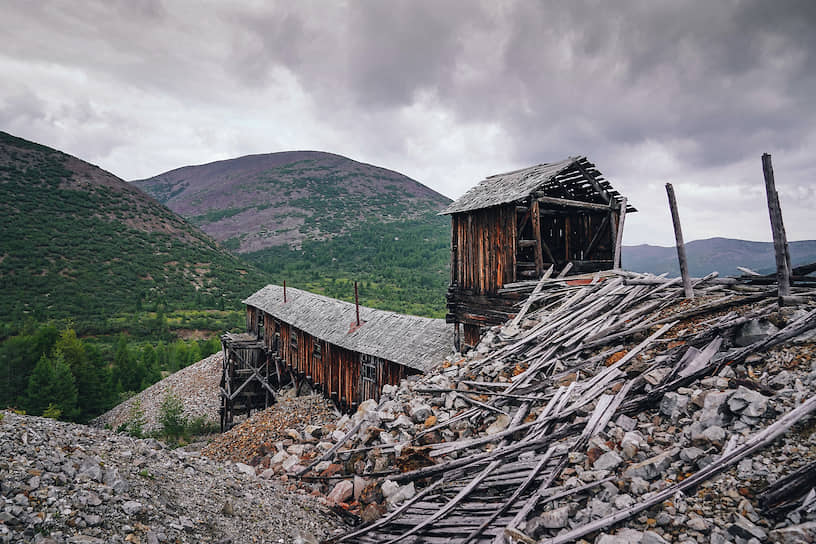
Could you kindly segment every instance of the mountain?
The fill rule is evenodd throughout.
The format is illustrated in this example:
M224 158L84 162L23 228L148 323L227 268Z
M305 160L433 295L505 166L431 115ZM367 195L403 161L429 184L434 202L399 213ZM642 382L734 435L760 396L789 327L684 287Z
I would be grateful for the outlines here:
M353 300L353 281L359 280L360 302L373 307L439 317L444 315L444 295L449 278L449 218L436 215L452 201L413 179L396 172L329 153L310 151L294 151L248 156L178 169L147 179L132 182L267 273L273 280L346 300Z
M329 153L312 151L292 151L248 156L196 166L182 167L151 178L132 182L177 213L187 218L217 240L240 253L252 252L276 246L299 247L304 240L324 240L352 232L371 222L387 223L418 219L441 210L449 203L449 199L414 180L396 172Z
M722 275L739 275L738 266L746 267L761 273L772 273L775 269L774 251L772 242L759 242L722 238L712 238L686 243L686 251L691 275L699 277L716 270ZM625 268L633 271L660 274L666 272L674 276L679 275L676 248L646 245L624 246L622 256L622 263ZM788 242L793 266L816 262L816 240Z
M0 280L0 313L5 323L60 318L103 320L118 312L130 312L161 304L168 308L223 308L225 304L236 307L241 298L265 283L263 275L222 248L211 238L138 189L100 168L54 149L0 132Z

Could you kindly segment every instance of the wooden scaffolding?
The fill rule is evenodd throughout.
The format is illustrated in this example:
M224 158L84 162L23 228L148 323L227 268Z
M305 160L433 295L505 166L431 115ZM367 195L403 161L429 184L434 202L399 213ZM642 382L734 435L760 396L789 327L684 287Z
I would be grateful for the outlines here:
M222 374L220 388L221 393L220 424L222 433L231 428L237 415L250 415L253 410L262 410L276 402L276 393L271 383L277 384L277 374L270 372L270 366L274 365L274 354L267 351L263 339L252 333L227 333L221 336L223 353Z

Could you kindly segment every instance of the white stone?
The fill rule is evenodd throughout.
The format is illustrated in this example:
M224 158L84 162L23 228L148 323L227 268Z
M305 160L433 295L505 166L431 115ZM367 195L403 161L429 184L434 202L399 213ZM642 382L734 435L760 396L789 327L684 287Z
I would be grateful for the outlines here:
M251 466L243 463L237 462L235 466L239 472L249 476L255 476L255 469Z

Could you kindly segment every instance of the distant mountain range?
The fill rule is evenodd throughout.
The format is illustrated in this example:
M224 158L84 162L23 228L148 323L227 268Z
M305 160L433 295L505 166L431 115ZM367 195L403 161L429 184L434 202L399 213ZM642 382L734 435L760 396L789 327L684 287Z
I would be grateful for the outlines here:
M237 307L241 298L264 284L265 279L260 271L235 257L198 229L141 191L110 173L70 155L0 131L0 283L0 314L5 322L62 318L103 320L118 312L129 312L160 303L169 308L196 308Z
M722 276L741 275L738 266L746 267L761 273L772 273L775 269L774 251L772 242L759 242L722 238L712 238L686 243L686 251L691 276L700 277L717 270ZM676 248L646 245L624 246L622 253L622 266L628 270L658 274L668 272L670 276L680 275ZM789 248L793 266L816 262L816 240L789 242Z
M335 154L313 151L291 151L247 156L195 166L187 166L132 183L192 222L213 237L239 253L252 252L283 245L299 248L304 240L326 240L364 228L370 223L390 223L423 218L444 208L451 200L405 175L383 168L358 162Z

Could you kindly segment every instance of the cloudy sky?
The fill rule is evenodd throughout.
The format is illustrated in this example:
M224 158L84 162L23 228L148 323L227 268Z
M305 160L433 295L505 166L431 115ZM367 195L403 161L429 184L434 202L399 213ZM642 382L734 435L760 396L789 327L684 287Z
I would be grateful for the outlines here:
M553 1L399 0L208 2L172 0L31 1L0 0L0 129L67 151L129 180L148 177L177 167L255 153L300 149L325 150L399 171L455 199L486 175L585 154L640 211L627 219L625 243L671 244L673 239L663 183L674 183L687 240L719 236L770 241L760 157L764 151L772 154L789 240L816 239L816 1Z

